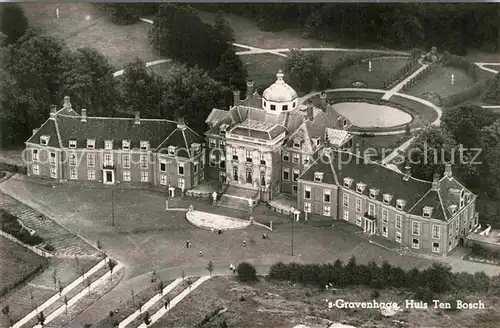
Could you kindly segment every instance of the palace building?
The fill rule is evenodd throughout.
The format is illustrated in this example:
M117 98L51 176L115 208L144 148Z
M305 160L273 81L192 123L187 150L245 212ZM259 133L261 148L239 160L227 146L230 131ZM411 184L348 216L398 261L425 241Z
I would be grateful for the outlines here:
M183 120L141 119L138 113L132 118L89 117L83 108L80 115L72 108L69 97L64 97L64 106L60 109L52 108L49 118L33 134L26 143L25 157L30 175L53 180L154 187L165 190L171 198L196 187L205 180L220 180L225 186L217 205L250 210L260 202L267 202L273 209L286 213L293 213L294 218L315 215L348 222L358 226L367 234L375 234L415 251L445 255L464 240L478 225L478 215L475 211L476 196L464 187L452 174L451 166L447 164L444 177L435 176L432 182L415 179L409 173L409 168L403 173L396 169L370 161L352 153L354 134L349 132L353 124L333 109L326 101L326 93L321 93L318 107L311 102L302 103L296 92L284 80L284 73L280 70L276 75L276 81L260 95L254 92L254 83L249 80L245 97L242 101L238 90L234 92L234 104L229 110L213 109L206 121L208 128L204 138L187 126Z

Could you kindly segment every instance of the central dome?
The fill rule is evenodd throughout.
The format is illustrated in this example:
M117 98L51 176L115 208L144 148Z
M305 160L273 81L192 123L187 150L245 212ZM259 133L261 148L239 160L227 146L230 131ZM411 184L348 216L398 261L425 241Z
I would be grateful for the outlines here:
M289 102L293 101L298 98L298 96L295 90L283 80L284 75L281 69L276 73L277 78L276 82L263 91L262 97L266 100L270 102L275 102L280 103L285 102Z

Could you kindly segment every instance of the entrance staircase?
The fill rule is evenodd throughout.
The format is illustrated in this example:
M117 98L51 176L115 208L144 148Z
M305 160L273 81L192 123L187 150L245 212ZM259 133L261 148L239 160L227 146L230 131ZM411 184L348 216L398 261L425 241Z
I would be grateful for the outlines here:
M258 204L259 200L259 195L258 190L234 186L229 186L226 191L221 197L217 204L218 206L240 210L246 210L250 211L252 209Z

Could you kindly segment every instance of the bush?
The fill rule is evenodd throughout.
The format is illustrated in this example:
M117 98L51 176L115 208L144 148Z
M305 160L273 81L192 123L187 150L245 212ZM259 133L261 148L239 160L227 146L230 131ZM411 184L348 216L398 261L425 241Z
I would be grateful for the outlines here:
M196 328L202 328L213 318L219 314L219 312L223 310L225 308L223 307L218 307L212 311L203 318L196 326Z
M237 267L237 276L239 281L244 282L253 282L258 281L258 278L256 274L256 270L254 266L249 263L245 262L241 262Z
M372 291L371 294L372 299L376 299L380 297L380 293L379 291L375 289L375 290Z
M0 210L1 224L1 230L11 235L26 244L33 246L43 243L43 239L37 235L32 235L21 225L16 217L9 213L3 210Z
M44 247L45 250L49 252L53 252L55 251L55 247L54 246L50 244L46 244Z

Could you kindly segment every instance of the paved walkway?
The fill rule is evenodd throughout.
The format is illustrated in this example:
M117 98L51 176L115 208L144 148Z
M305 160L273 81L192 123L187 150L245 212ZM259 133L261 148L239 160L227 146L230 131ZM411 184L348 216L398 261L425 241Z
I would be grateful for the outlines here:
M409 76L385 93L385 95L380 99L385 100L389 100L393 95L397 93L412 79L418 75L425 70L428 66L429 65L423 64L420 65L422 66Z
M186 219L192 224L197 227L205 229L216 229L225 230L242 229L247 227L251 225L250 221L232 217L217 214L194 210L186 212Z
M381 164L384 165L391 162L397 155L398 157L399 152L404 152L411 144L415 138L416 137L412 137L397 148L393 151L386 157L382 159Z

